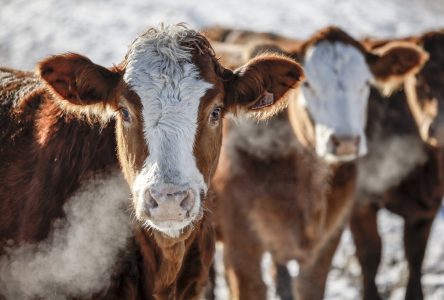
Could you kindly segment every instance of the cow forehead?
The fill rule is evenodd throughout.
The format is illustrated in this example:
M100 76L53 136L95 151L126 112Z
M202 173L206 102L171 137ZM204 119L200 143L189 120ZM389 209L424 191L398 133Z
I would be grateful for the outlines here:
M183 27L170 27L154 34L141 36L132 45L126 59L126 68L124 76L124 80L138 95L141 100L143 108L142 114L145 124L145 133L147 140L150 130L155 129L173 130L178 128L189 131L195 131L200 100L206 92L212 85L201 78L201 72L193 62L193 48L188 45L184 45L184 37L187 33Z
M307 50L304 61L304 68L307 79L314 87L320 90L324 89L333 89L337 91L341 89L350 89L362 87L372 76L368 66L366 62L364 54L354 46L340 42L321 41Z

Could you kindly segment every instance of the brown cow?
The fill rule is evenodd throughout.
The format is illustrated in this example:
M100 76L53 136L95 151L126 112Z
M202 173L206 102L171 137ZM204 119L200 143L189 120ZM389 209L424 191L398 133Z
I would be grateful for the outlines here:
M378 54L366 51L363 45L338 28L331 27L320 31L302 45L298 52L293 54L302 61L307 78L303 86L294 93L288 110L258 128L247 120L230 123L227 129L219 163L213 182L217 198L216 223L224 243L224 258L227 277L233 299L266 299L266 288L261 276L260 261L264 251L269 251L277 264L284 265L291 259L297 259L300 265L300 271L295 284L296 299L322 299L326 280L331 260L352 207L357 172L356 159L367 153L365 131L367 104L371 83L386 85L418 71L427 56L412 44L408 45L395 43L383 53ZM278 290L282 287L278 281Z
M297 56L298 49L303 45L304 41L290 38L272 33L264 32L259 32L247 30L239 30L217 26L212 26L204 29L205 34L211 41L213 47L221 58L220 59L221 61L229 66L235 67L241 65L251 57L264 52L284 53L290 55L292 53Z
M405 299L423 299L421 284L421 268L431 227L444 195L444 31L427 33L421 36L407 39L416 43L428 53L430 57L421 72L404 83L404 89L395 93L388 99L383 99L376 93L372 93L369 109L368 120L369 155L359 165L358 200L351 219L351 227L358 258L362 267L364 299L381 299L377 290L375 279L381 257L381 240L377 227L377 213L380 208L386 208L404 218L404 247L409 269L409 276ZM374 42L372 46L384 46L387 42Z
M182 25L152 27L133 42L123 62L117 66L108 69L92 63L88 58L77 54L66 54L50 57L37 65L36 74L5 69L0 70L1 127L0 158L0 241L2 248L13 243L18 247L27 242L38 242L48 236L55 220L63 216L63 206L70 195L99 172L104 172L117 164L115 149L117 144L117 156L132 195L131 209L137 220L128 252L107 290L98 293L91 298L140 299L192 299L197 297L205 284L214 251L214 238L210 220L207 212L210 181L216 168L222 140L222 116L229 112L240 113L244 111L260 119L271 115L286 104L285 96L304 76L299 64L287 58L275 55L267 55L255 58L234 72L219 64L209 43L203 35ZM55 295L58 290L49 282L42 289L51 289ZM11 297L25 297L20 294Z
M212 26L204 29L205 34L211 41L222 42L229 44L246 45L250 43L254 43L256 44L262 41L267 42L271 42L270 45L274 45L287 52L292 52L296 50L305 42L302 40L298 40L279 35L274 33L268 32L259 32L247 30L239 30L217 26Z

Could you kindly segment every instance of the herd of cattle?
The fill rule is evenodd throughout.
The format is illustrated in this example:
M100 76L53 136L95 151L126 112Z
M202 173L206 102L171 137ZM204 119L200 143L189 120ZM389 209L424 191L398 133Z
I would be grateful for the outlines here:
M307 40L295 40L273 34L234 30L219 27L207 28L204 35L182 25L163 25L148 30L134 41L120 64L107 68L95 64L82 55L70 53L50 57L37 64L35 73L0 68L0 256L7 256L11 248L43 241L51 235L54 222L64 218L63 206L79 188L100 174L108 174L120 168L131 191L129 215L134 215L132 236L127 249L116 262L110 284L89 299L193 299L214 297L214 270L212 266L216 240L223 242L225 271L232 299L265 299L267 294L260 263L264 251L270 252L276 267L276 291L282 299L322 299L331 262L344 228L350 225L362 270L364 299L379 299L375 278L381 257L381 241L377 227L377 211L386 208L404 218L404 248L409 270L405 299L422 299L421 268L432 223L440 207L444 189L444 30L396 40L355 39L336 26L322 29ZM286 263L294 258L300 265L295 281L287 272Z

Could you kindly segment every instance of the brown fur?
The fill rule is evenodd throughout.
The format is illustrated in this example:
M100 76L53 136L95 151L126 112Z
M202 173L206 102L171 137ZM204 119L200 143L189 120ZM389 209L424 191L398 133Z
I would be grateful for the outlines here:
M6 244L20 246L26 242L38 242L48 237L55 219L63 218L63 205L76 189L95 174L103 172L118 165L118 156L124 175L130 185L134 179L135 173L149 154L142 134L141 99L122 80L126 62L110 69L96 65L84 56L72 53L50 57L37 65L36 76L30 73L0 69L0 200L0 254ZM193 299L198 297L206 281L214 250L214 240L210 217L206 211L211 199L208 195L203 201L202 215L193 228L187 228L178 238L171 238L157 231L147 232L137 223L134 228L134 235L128 247L117 264L109 290L96 294L92 299ZM214 86L200 101L196 141L194 149L197 165L209 186L218 160L222 135L222 122L208 127L208 118L215 104L225 104L226 111L250 111L254 114L272 115L280 107L286 106L285 94L303 78L302 68L293 61L275 56L262 57L251 62L238 71L232 71L224 68L218 63L208 42L202 35L193 32L188 45L193 52L193 61L200 71L202 78ZM124 126L120 112L121 106L127 107L133 119L133 126ZM255 110L256 103L262 100L264 92L271 93L274 97L269 106ZM282 79L275 82L274 78Z
M441 205L441 200L444 194L444 155L442 147L437 147L430 143L429 136L420 135L421 125L417 123L412 113L412 108L406 98L406 94L401 90L392 95L389 99L382 99L374 92L371 97L369 112L368 134L369 138L369 159L372 160L372 149L378 148L385 140L389 140L395 137L410 136L418 140L422 138L423 142L421 146L426 158L425 162L415 167L398 179L398 183L378 193L371 193L363 187L359 188L358 197L351 221L351 227L357 250L357 255L362 266L364 293L364 299L380 299L377 290L375 279L381 256L381 241L377 228L377 211L383 207L401 216L405 220L404 231L404 249L409 268L409 277L405 299L423 299L421 284L421 268L432 223ZM416 77L416 83L415 90L422 108L426 108L426 103L431 101L430 97L436 97L439 107L444 107L444 71L443 67L444 32L429 32L420 37L407 38L416 42L428 52L430 59ZM385 45L386 41L381 41L374 44L379 46ZM435 119L442 117L442 113L440 109ZM418 112L426 116L427 110ZM399 149L408 153L409 149ZM364 173L362 177L371 176Z
M289 295L289 278L283 267L288 260L297 259L300 265L300 273L295 282L295 295L297 299L322 299L331 262L342 233L352 209L357 177L357 162L328 165L315 155L314 148L314 125L309 113L306 109L291 101L287 112L265 124L257 137L268 136L271 140L270 145L278 145L280 138L289 145L287 149L264 154L254 150L255 145L243 146L239 139L253 139L257 135L244 133L239 138L236 134L243 131L243 124L227 128L227 138L223 148L219 165L214 180L214 185L217 196L216 223L224 243L224 258L232 299L266 299L266 288L261 278L260 261L263 251L269 251L278 267L278 293ZM369 64L378 62L393 55L386 52L379 55L367 51L363 45L336 27L329 27L322 30L301 45L291 57L303 59L306 49L322 41L337 41L354 46L365 55ZM424 63L424 54L409 44L406 52L417 59L410 62L402 75L414 72ZM265 48L276 45L271 42L266 41ZM394 71L389 78L399 75ZM286 284L280 281L286 277Z
M275 152L276 157L261 158L237 148L230 150L235 144L229 145L231 133L227 134L227 142L222 151L219 166L213 182L218 199L215 211L217 227L224 242L224 258L232 299L266 299L266 289L261 276L260 263L263 252L269 250L278 265L285 265L288 260L297 259L300 264L301 272L297 282L297 296L303 299L321 299L330 262L322 264L319 261L325 258L320 255L332 239L337 241L351 206L356 170L354 163L329 167L310 150L300 147L281 157ZM279 122L279 127L286 126L290 135L284 137L288 140L295 139L285 112L279 117L284 122ZM276 134L264 127L264 135ZM237 131L236 127L232 125L231 131ZM235 156L229 155L230 151L235 151ZM334 250L325 255L333 255ZM279 121L271 119L270 123Z
M2 81L0 90L2 114L0 161L0 193L2 197L0 204L2 213L0 217L0 234L2 243L9 239L14 239L17 243L40 240L45 237L50 229L51 221L62 216L63 201L78 187L81 181L87 179L90 173L102 170L117 163L114 152L115 146L112 123L104 127L99 124L90 125L62 111L36 77L29 73L1 69L1 74L5 76ZM23 97L19 95L21 91L25 93ZM41 198L46 200L43 204ZM29 223L30 218L33 222Z
M217 26L205 28L205 33L212 41L223 42L229 44L239 44L246 45L252 43L257 43L260 41L261 43L268 42L278 46L288 52L291 52L295 49L299 48L302 43L302 41L279 35L274 33L264 32L259 32L247 30L238 30Z

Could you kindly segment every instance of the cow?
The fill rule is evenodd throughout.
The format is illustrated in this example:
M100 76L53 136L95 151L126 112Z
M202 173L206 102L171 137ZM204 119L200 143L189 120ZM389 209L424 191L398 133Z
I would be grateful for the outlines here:
M283 50L286 52L296 52L304 42L303 40L291 38L270 32L259 32L251 30L242 30L219 26L211 26L203 29L206 36L214 43L216 41L218 53L219 51L219 42L222 48L224 47L236 45L241 45L245 46L250 44L255 45L262 44L266 44L274 51L278 50L278 52ZM231 59L230 55L236 55L233 53L241 53L245 55L251 54L251 50L243 51L237 50L230 54L224 55L221 57L224 59Z
M326 279L333 255L352 208L357 177L357 159L367 154L365 130L369 92L372 85L385 90L419 70L426 59L425 53L413 44L392 43L385 51L378 53L369 51L359 42L337 27L328 27L316 33L301 45L298 51L288 54L302 63L307 78L300 88L292 92L288 109L259 127L247 120L227 123L220 159L213 183L216 196L215 220L217 233L224 243L224 257L225 269L232 299L266 299L266 286L262 280L260 262L263 253L268 250L278 267L277 290L282 298L292 298L290 277L284 268L288 260L295 259L299 262L299 273L296 278L294 292L297 299L323 299ZM260 50L266 50L268 45L277 46L270 40L268 44L256 45Z
M132 43L123 61L109 69L96 64L83 55L71 53L52 56L40 62L34 73L2 68L0 72L0 108L0 244L4 255L6 246L14 248L25 244L41 242L48 237L57 219L63 218L63 206L69 197L98 173L105 173L120 166L126 182L122 188L131 192L130 211L134 218L133 232L120 268L114 273L107 289L94 293L92 299L193 299L198 297L207 279L214 251L214 235L208 210L211 200L210 181L216 168L222 140L222 125L225 114L249 115L257 119L265 119L286 106L286 96L303 78L302 68L291 59L277 55L264 55L251 60L234 71L223 67L218 61L208 40L200 33L182 24L150 28Z
M404 247L409 273L405 295L405 299L423 299L421 284L422 264L432 223L440 207L444 192L444 45L444 31L433 31L422 35L403 39L414 43L423 48L429 55L429 60L418 74L409 78L400 90L394 93L387 99L381 98L378 93L372 92L369 105L367 134L369 142L369 155L360 162L357 200L351 218L351 229L356 248L356 253L362 269L363 279L363 299L381 299L376 286L375 279L381 257L381 241L377 226L377 213L380 208L384 208L404 218ZM369 47L382 51L389 41L366 41Z

